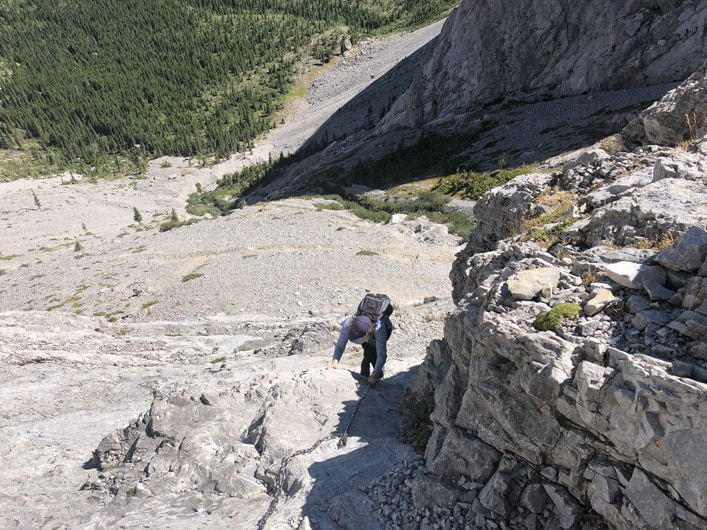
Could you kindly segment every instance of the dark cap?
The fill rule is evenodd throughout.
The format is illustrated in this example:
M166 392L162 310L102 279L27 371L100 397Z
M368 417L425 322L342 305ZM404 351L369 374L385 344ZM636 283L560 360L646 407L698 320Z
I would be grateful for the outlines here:
M353 319L349 333L349 340L356 344L362 344L365 340L367 335L371 329L371 322L369 318L365 316L358 316Z

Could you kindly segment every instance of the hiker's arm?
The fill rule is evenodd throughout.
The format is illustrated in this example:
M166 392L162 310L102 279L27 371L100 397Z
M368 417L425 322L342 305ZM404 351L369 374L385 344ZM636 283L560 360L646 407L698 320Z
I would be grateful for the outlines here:
M344 352L348 338L351 325L352 317L347 317L341 324L340 334L335 346L331 362L329 363L328 368L336 368Z
M387 359L387 338L388 340L387 332L384 325L379 322L375 330L376 351L377 355L376 363L373 371L370 376L375 378L380 379L383 375L383 368Z

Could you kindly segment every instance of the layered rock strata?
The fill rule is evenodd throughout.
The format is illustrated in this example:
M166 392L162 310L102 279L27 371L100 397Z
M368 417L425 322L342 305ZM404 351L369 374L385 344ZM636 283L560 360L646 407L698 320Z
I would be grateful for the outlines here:
M547 162L558 169L526 175L486 194L474 208L479 223L465 250L459 253L450 276L457 309L446 320L444 338L431 344L414 386L417 392L435 392L434 430L425 452L426 472L419 471L411 486L417 509L444 499L444 507L466 506L465 523L485 527L548 528L703 528L707 526L707 446L707 231L707 138L702 137L684 149L653 145L611 155L596 147ZM547 250L523 239L555 241Z
M571 528L595 511L614 528L703 527L707 522L707 507L703 493L707 487L706 448L702 442L707 434L707 365L704 361L707 331L707 292L704 271L681 271L687 280L671 299L682 304L651 302L649 290L622 286L641 277L633 272L652 269L665 279L667 272L659 265L604 261L611 253L598 259L577 255L560 259L529 244L500 245L498 250L473 256L467 264L476 286L459 301L459 309L446 321L445 340L432 344L416 384L416 391L435 391L435 430L425 452L429 474L443 483L451 497L473 505L476 514L498 522L521 514L541 513L550 504L562 528ZM562 302L576 303L586 309L577 319L563 321L556 330L539 332L532 325L538 314ZM530 280L538 294L530 301L513 290L512 282L524 271L539 273ZM585 286L588 263L621 281ZM605 290L612 294L602 304L604 312L587 316L598 292ZM653 261L685 251L693 233ZM700 270L706 268L707 246L689 247L701 255ZM432 489L428 476L419 486L426 491ZM549 280L546 271L552 271L557 280ZM702 242L707 234L702 230L697 236ZM619 268L630 272L610 273Z

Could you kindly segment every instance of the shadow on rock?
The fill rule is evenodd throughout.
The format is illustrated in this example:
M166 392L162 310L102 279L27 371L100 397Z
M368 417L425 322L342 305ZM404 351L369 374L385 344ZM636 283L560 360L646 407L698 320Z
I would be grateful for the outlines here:
M360 401L347 403L342 423L344 430L355 413L348 430L347 444L329 457L312 463L307 470L314 482L302 509L302 513L316 528L342 528L354 530L377 529L381 527L381 521L375 512L373 502L363 490L381 475L415 457L412 446L401 443L401 418L398 412L400 402L403 398L405 387L409 385L417 372L416 368L381 381L366 391L367 383L358 376L353 376L360 384Z

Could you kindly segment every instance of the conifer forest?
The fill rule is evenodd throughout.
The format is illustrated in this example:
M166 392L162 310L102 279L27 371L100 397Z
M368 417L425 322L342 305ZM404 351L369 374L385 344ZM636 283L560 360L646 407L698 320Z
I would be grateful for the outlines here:
M0 0L0 150L26 150L60 168L78 160L87 166L101 166L119 156L126 161L163 155L228 157L231 153L249 148L257 136L275 126L275 116L303 65L327 62L340 51L344 41L404 29L410 29L445 15L456 2L441 0L139 0L110 0L99 2L84 0Z

